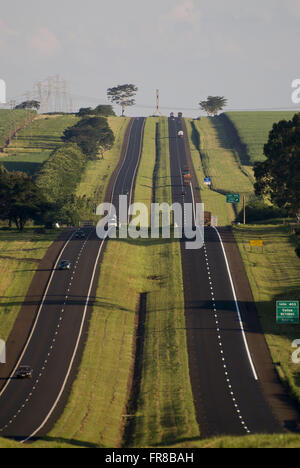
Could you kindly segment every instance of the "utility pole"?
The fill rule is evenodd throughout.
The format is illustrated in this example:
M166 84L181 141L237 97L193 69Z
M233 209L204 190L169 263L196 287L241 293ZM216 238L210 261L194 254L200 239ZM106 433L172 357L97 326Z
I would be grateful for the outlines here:
M246 222L246 218L245 203L245 197L243 194L243 223L245 226Z
M157 116L161 115L160 111L159 110L159 91L157 88L156 93L156 109L154 113L154 115L158 115Z

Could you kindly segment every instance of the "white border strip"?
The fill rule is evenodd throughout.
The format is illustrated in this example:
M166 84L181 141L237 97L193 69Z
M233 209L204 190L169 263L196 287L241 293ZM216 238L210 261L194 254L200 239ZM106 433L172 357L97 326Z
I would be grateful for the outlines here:
M230 269L225 250L222 240L217 228L213 226L219 238L224 256L225 261L230 281L234 299L238 316L240 326L244 343L249 362L252 370L253 375L255 380L258 381L258 378L254 365L250 352L247 341L243 324L239 307L235 290L231 274Z

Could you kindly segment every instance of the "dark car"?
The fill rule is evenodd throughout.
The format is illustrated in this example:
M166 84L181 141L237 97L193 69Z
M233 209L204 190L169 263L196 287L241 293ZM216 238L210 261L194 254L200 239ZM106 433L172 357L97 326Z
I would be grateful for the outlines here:
M71 262L67 260L63 260L59 263L58 268L60 270L69 270L71 267Z
M29 366L23 365L19 367L16 373L16 377L22 379L28 378L32 378L33 369Z
M75 235L75 238L81 239L85 238L85 233L82 231L77 231Z

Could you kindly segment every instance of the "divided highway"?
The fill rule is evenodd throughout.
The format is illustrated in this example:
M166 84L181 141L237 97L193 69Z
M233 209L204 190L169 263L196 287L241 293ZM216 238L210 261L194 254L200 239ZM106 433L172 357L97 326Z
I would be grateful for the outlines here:
M184 241L181 244L187 338L190 374L197 418L200 428L201 435L206 437L225 434L242 435L253 433L272 433L283 432L283 427L275 416L264 394L261 380L258 375L249 347L241 313L235 292L221 237L217 229L206 226L205 231L205 246L198 250L186 250ZM169 118L169 127L173 202L193 203L192 189L183 187L182 174L187 162L185 138L178 138L178 132L184 128L181 119ZM199 196L195 190L194 197L200 201ZM247 329L248 334L254 331Z
M85 236L82 240L75 237L76 230L71 230L69 238L64 245L51 274L47 289L40 303L36 321L15 369L20 365L27 365L33 368L33 379L15 379L15 372L7 378L6 384L0 391L0 436L16 438L23 441L46 434L60 414L67 399L69 391L79 363L88 327L88 318L96 293L100 267L106 241L98 238L94 227L87 226L83 228ZM110 199L116 204L119 195L133 193L136 174L140 159L145 119L136 117L132 122L124 160L116 174ZM60 259L68 259L71 263L71 270L60 270L56 268Z

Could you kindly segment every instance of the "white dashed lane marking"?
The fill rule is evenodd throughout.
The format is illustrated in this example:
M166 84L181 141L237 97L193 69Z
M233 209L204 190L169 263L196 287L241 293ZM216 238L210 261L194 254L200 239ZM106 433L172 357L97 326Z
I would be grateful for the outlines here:
M4 426L0 429L0 433L4 431L4 430L8 428L8 424L12 424L16 418L26 406L29 402L39 382L39 379L36 379L32 388L27 397L25 401L13 416L11 420ZM48 363L48 359L44 359L44 365L41 369L41 371L39 374L39 378L42 377L43 373L45 370ZM77 256L76 261L75 270L76 268L83 249L87 241L86 239ZM47 358L49 358L53 349L53 344L56 340L56 338L53 338L49 347L49 351L47 354ZM58 318L59 322L61 322L63 318L62 314L66 311L63 307L60 312L60 316ZM60 324L58 323L56 328L57 328L53 335L58 336L58 331ZM71 286L74 278L75 271L74 269L69 286ZM67 302L68 296L65 296L64 306ZM68 287L67 292L71 291Z
M204 246L204 252L209 282L213 313L215 321L217 327L216 329L218 334L217 336L220 354L221 359L223 363L224 374L225 376L225 380L231 399L233 403L233 407L242 426L246 433L250 433L251 432L248 428L241 414L241 412L236 401L237 401L234 393L232 390L232 386L225 362L223 346L221 332L219 326L219 317L215 301L214 291L213 284L213 280L210 268L209 267L208 256L205 243Z

